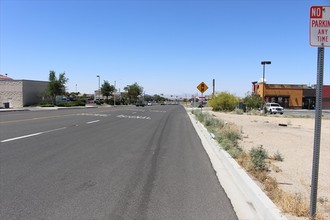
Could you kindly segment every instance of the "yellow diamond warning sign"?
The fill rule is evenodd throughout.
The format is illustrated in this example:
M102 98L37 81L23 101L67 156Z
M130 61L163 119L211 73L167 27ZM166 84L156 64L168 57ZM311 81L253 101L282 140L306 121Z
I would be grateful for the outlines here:
M197 87L198 90L202 93L204 93L208 88L208 86L203 82L201 82Z

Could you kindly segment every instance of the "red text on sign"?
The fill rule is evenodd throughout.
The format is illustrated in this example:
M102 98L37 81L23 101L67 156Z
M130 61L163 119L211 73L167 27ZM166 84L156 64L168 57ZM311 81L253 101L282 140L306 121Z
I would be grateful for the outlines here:
M321 6L312 6L310 9L310 18L322 18L323 16L323 7Z
M328 33L328 29L319 29L318 31L318 35L327 35Z
M330 27L330 20L312 20L312 27Z
M319 36L317 37L318 41L318 42L322 43L326 43L330 41L328 41L328 36Z

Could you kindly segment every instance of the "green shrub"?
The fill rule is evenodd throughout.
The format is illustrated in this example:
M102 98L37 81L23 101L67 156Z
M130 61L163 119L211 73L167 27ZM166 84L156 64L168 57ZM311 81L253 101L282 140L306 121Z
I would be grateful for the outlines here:
M225 133L226 139L227 139L236 144L237 144L237 142L240 138L241 137L240 133L236 130L232 129L229 128L229 129L224 130L224 135Z
M84 100L77 100L72 103L74 107L75 106L85 106L86 101Z
M71 107L72 106L71 102L57 102L56 106L61 107Z
M211 114L207 113L202 113L201 111L195 110L197 111L192 111L192 112L200 122L204 124L210 132L214 133L215 137L217 141L222 147L225 150L234 158L236 158L242 153L242 149L238 147L238 139L240 139L240 134L238 130L229 125L225 126L225 122L223 120L219 120L213 117Z
M205 113L202 113L202 112L198 110L195 110L191 112L196 116L197 120L201 122L202 123L204 123Z
M262 98L259 94L255 93L247 93L245 98L243 100L244 104L245 103L247 108L250 109L256 109L260 108L263 104L264 102Z
M227 151L231 156L233 158L237 158L243 153L242 149L238 147L234 147L234 148L227 149L229 150Z
M220 144L225 151L228 151L229 149L234 147L234 145L230 140L226 139L224 135L220 134L219 134L217 138L218 143Z
M85 106L85 102L81 100L75 100L77 101L62 102L58 102L56 105L56 106L61 107L66 107L81 106Z
M46 102L43 102L38 104L40 105L38 106L43 107L54 107L54 104Z
M266 163L265 160L268 156L268 154L266 150L261 146L259 147L253 147L250 151L251 163L252 161L252 167L256 170L267 170L268 168Z
M215 118L211 115L207 113L205 116L204 120L205 124L205 126L206 126L213 129L213 128L217 128L222 126L220 125L224 123L221 123L221 121Z
M210 107L211 106L213 110L214 111L233 111L236 107L239 100L239 98L227 92L221 92L213 97L208 103Z

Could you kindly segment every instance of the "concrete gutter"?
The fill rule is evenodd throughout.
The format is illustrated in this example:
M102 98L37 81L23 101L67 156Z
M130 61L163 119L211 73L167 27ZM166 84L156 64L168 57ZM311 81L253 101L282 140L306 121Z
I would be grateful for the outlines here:
M224 189L233 206L239 220L246 220L288 220L279 209L259 187L247 174L228 153L221 148L217 142L213 139L211 134L207 130L201 123L197 121L192 113L188 112L190 118L194 127L200 138L203 146L209 157L213 167L216 172L219 182Z

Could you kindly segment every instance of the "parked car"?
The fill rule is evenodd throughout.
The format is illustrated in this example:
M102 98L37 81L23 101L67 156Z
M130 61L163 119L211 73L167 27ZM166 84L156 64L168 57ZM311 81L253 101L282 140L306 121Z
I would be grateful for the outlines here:
M284 112L284 108L282 107L277 103L266 103L263 108L265 113L276 114L276 113L283 114Z

